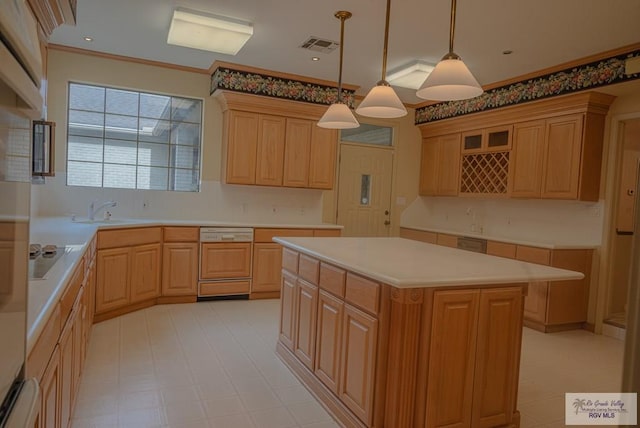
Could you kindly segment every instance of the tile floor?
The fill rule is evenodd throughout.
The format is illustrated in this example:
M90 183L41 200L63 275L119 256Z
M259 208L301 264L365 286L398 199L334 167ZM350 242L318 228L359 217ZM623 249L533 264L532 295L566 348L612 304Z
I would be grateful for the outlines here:
M279 300L202 302L194 304L156 306L95 325L93 331L73 421L72 428L95 427L222 427L226 428L337 427L331 418L274 354L279 313ZM564 392L617 391L620 383L623 343L616 339L578 331L545 335L525 328L520 379L519 405L522 415L522 428L564 426Z

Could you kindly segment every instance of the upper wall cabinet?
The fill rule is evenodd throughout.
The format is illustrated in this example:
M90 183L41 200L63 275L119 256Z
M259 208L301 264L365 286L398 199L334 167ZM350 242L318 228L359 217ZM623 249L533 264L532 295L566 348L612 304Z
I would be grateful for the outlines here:
M315 124L324 111L324 107L296 102L291 102L244 94L222 92L218 97L224 112L223 148L225 153L223 169L226 184L236 184L323 189L332 189L334 184L337 152L337 131L320 128Z
M435 149L423 150L420 187L422 195L439 195L480 196L524 198L567 199L590 201L598 201L599 195L605 116L615 97L597 92L585 92L528 103L516 106L439 121L421 126L424 142L461 135L461 155L457 159L451 158L444 164ZM457 192L444 193L425 186L443 168L460 172Z
M458 194L460 151L460 134L451 134L442 136L423 139L422 150L420 184L419 189L420 195L424 196L429 195L433 196L438 195L454 196Z

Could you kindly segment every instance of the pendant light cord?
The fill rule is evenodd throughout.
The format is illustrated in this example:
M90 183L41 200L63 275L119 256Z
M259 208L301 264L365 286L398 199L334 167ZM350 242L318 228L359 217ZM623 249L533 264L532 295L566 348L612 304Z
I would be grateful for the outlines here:
M387 54L388 48L389 24L390 18L390 14L391 0L387 0L386 13L385 28L384 39L383 52L382 75L381 83L386 83Z
M338 16L341 22L340 41L340 51L339 70L338 89L338 93L337 102L340 103L342 98L342 80L343 62L344 40L344 34L345 16Z
M450 27L449 49L449 54L453 54L454 42L455 26L456 4L456 0L451 0L451 6Z

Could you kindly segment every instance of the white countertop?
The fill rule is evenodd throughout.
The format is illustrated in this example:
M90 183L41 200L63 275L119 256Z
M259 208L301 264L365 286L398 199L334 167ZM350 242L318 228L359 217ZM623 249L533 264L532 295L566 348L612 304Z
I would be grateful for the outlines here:
M537 281L581 279L585 276L582 273L461 250L400 238L348 238L273 238L276 242L337 266L398 288L433 287L514 283Z
M342 229L342 226L331 224L279 224L239 223L220 221L158 220L123 219L117 219L107 222L84 223L80 221L74 222L68 217L33 217L30 222L30 243L50 244L66 247L68 251L59 259L43 279L29 280L28 299L27 330L27 354L31 351L44 326L45 322L53 312L56 304L59 300L88 243L99 229L106 229L147 226L204 226L274 228Z
M533 241L515 238L510 238L499 236L466 232L455 230L441 229L429 227L425 227L405 225L400 225L401 228L417 230L438 233L477 238L482 239L507 243L521 245L550 249L593 249L598 247L595 245L588 245L558 242L538 241Z

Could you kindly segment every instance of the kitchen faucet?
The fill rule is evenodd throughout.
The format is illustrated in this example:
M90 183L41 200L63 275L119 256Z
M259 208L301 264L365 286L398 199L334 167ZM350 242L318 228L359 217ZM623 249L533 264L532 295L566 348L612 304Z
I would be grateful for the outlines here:
M98 201L93 201L89 204L87 212L87 215L90 221L93 221L96 213L102 209L106 208L107 207L113 207L117 206L117 202L112 200L110 201L103 202L103 203L96 207L95 205Z

